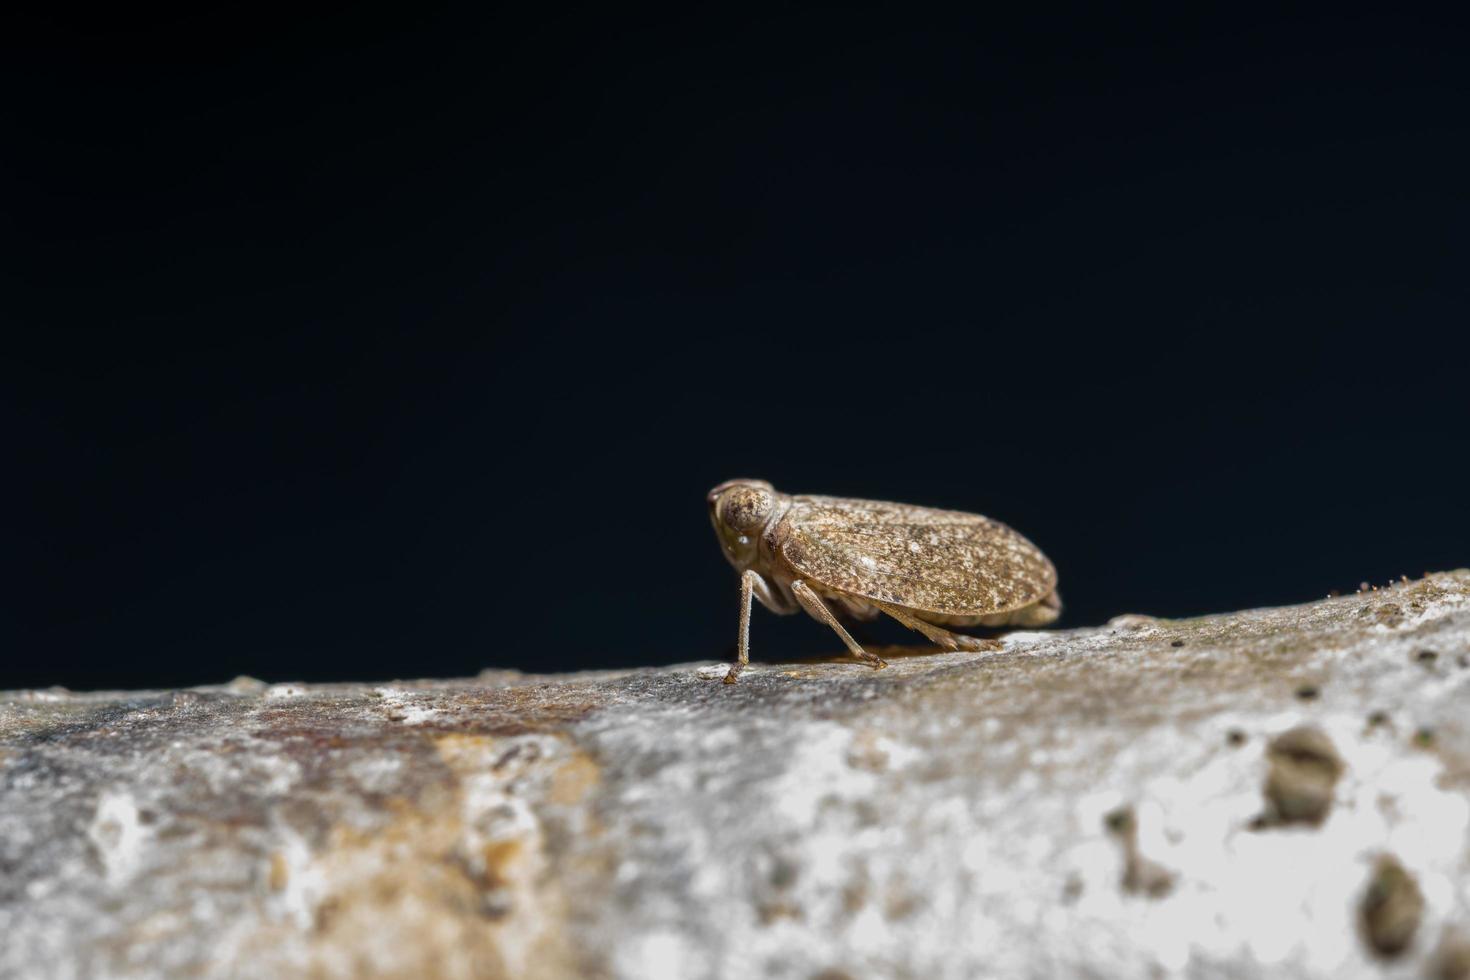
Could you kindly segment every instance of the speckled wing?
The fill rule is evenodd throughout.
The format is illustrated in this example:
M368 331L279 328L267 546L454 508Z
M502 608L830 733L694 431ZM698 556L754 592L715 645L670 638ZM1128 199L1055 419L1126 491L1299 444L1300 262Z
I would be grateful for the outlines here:
M779 554L798 574L828 588L925 612L963 616L1002 612L1026 606L1048 595L1057 584L1054 566L1035 545L1006 525L979 515L883 502L813 496L795 497L775 536Z

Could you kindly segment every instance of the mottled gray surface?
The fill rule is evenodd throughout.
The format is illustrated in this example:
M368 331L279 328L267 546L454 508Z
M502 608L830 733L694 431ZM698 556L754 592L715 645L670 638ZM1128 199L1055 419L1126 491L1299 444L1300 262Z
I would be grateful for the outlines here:
M0 976L147 976L828 977L1460 976L1470 957L1470 573L1458 572L1303 606L1173 622L1128 616L1095 630L1012 634L1003 653L881 651L893 666L879 673L844 663L755 664L735 687L719 683L723 665L547 677L494 673L473 680L362 685L234 685L189 691L92 694L38 691L0 697Z

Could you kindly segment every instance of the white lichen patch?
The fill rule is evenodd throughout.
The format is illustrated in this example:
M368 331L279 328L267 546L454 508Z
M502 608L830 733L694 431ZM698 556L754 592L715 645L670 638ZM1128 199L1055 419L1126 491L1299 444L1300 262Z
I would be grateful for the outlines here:
M433 695L425 692L404 690L386 687L374 689L381 698L380 707L392 720L408 726L429 724L442 718L442 712L433 705Z
M1131 921L1130 945L1168 972L1225 961L1249 961L1266 970L1308 970L1337 975L1368 970L1369 959L1357 943L1342 941L1356 932L1356 899L1375 856L1392 851L1428 888L1431 924L1449 904L1448 883L1462 863L1470 810L1463 795L1440 788L1443 766L1431 757L1392 752L1361 738L1362 719L1346 716L1317 719L1349 764L1329 814L1321 827L1258 827L1266 768L1259 745L1226 752L1191 752L1165 733L1132 745L1114 761L1120 770L1144 773L1169 754L1183 751L1190 764L1140 779L1133 787L1081 796L1071 823L1078 837L1059 856L1083 886L1074 912L1086 922ZM1105 829L1107 816L1125 805L1134 807L1140 853L1173 873L1176 887L1158 901L1128 895L1117 887L1123 859ZM1257 728L1271 734L1281 721L1258 725L1236 717L1231 728Z
M312 847L296 829L285 823L278 823L271 836L271 849L264 857L259 870L261 881L270 898L269 902L273 912L285 917L299 930L309 930L316 920L317 911L331 892L326 870L315 858Z
M95 812L87 830L87 836L95 850L109 884L116 886L126 883L142 864L144 851L150 835L143 826L136 800L127 792L109 790L102 793L97 802Z

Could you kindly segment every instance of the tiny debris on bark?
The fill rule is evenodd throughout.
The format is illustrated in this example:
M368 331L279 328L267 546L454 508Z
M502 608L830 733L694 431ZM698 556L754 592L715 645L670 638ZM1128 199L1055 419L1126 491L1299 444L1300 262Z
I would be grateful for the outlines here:
M1268 747L1269 769L1265 790L1268 805L1266 823L1321 823L1330 810L1335 787L1343 771L1343 763L1329 737L1317 727L1306 726L1292 729L1275 738Z
M1365 937L1374 951L1385 957L1394 957L1404 952L1417 932L1424 909L1423 896L1413 877L1393 857L1385 855L1376 862L1361 904L1361 915Z
M1138 842L1137 819L1132 807L1123 807L1108 814L1105 820L1107 828L1118 840L1122 848L1124 865L1121 881L1123 889L1128 892L1158 898L1166 896L1173 886L1174 876L1169 870L1141 853Z
M1434 980L1470 980L1470 935L1451 928L1446 930L1436 951L1431 960L1430 977Z

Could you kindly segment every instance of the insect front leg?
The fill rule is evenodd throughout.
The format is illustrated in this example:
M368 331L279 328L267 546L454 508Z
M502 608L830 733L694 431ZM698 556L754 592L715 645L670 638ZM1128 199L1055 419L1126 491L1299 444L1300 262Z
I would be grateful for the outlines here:
M803 582L798 580L792 584L791 591L804 609L815 618L831 627L839 636L853 655L861 661L877 669L886 666L886 662L865 650L847 631L838 621L822 598Z
M886 614L908 628L917 631L942 648L949 650L1003 650L1003 644L996 640L986 639L954 633L919 619L901 607L875 600L868 600Z
M729 684L737 683L739 674L749 663L749 630L753 595L757 587L764 587L764 582L754 570L746 569L741 576L739 628L737 646L737 660L730 668L724 679L724 683Z

